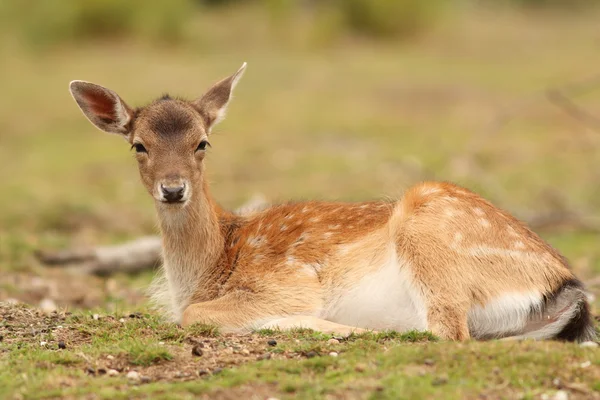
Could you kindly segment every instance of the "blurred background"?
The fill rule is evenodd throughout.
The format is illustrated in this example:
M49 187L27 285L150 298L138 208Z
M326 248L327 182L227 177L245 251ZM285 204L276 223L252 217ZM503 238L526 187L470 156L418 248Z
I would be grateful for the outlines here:
M600 15L598 0L312 0L65 0L58 2L34 0L2 0L0 8L0 300L17 300L52 307L129 307L144 304L143 290L152 276L151 271L132 276L121 274L101 278L78 273L77 269L45 268L34 257L35 250L112 244L157 232L152 201L138 181L137 166L127 144L120 138L99 132L83 117L68 93L68 82L76 78L111 87L131 106L140 106L165 92L193 99L214 82L236 71L244 60L249 67L237 90L226 121L216 128L207 162L214 196L226 207L235 208L258 192L272 202L306 198L356 200L399 196L406 187L425 179L450 180L470 188L527 221L566 256L594 292L598 290L600 270L600 121Z

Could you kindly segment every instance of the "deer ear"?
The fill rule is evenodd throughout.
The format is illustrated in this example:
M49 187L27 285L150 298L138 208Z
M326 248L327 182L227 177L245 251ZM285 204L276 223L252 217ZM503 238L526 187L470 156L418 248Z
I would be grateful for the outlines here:
M129 106L113 91L99 85L83 81L72 81L70 84L70 92L85 116L99 129L106 132L120 134L127 136L130 132L131 128L131 122L133 118L133 112Z
M237 84L245 71L247 63L243 63L239 70L234 74L216 83L201 97L193 102L194 106L203 117L207 127L208 133L212 127L224 119L227 106L232 96L233 89Z

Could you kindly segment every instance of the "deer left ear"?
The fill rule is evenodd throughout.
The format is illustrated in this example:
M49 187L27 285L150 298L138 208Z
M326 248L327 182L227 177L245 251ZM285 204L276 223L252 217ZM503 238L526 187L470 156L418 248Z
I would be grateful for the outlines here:
M131 122L133 118L133 111L114 91L99 85L83 81L72 81L69 86L71 94L86 117L98 128L103 131L128 136L131 129Z
M210 132L211 128L223 120L226 112L227 106L232 96L233 90L244 73L247 64L243 63L239 70L234 74L218 82L214 85L201 97L192 103L205 120L207 131Z

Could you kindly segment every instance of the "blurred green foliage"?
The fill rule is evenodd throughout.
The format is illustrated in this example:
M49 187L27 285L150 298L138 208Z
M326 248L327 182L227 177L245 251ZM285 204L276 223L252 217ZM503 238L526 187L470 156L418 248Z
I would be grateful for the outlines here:
M597 0L506 0L504 1L510 5L523 7L536 8L549 8L572 9L576 10L584 7L598 5L600 2ZM488 0L492 2L495 0Z
M189 0L152 1L136 0L63 0L59 2L31 0L3 0L0 4L0 21L3 31L30 45L40 46L70 42L136 37L155 41L174 42L182 37L193 3Z
M418 0L336 0L334 3L341 11L345 25L351 32L377 37L409 37L430 26L445 1L433 0L424 1Z
M237 7L252 7L254 11L270 16L274 27L292 31L293 20L307 21L303 28L323 42L329 37L358 36L398 39L409 38L426 31L434 25L445 10L471 4L487 6L513 6L531 8L556 7L577 9L587 5L597 4L600 0L320 0L173 0L167 1L145 0L64 0L60 1L26 0L1 0L0 5L0 31L7 37L26 44L40 47L82 42L121 39L138 39L152 44L169 43L184 43L189 39L205 39L211 32L188 31L189 26L199 28L193 22L195 17L203 13L210 18L210 14ZM273 36L280 37L280 32L272 32Z

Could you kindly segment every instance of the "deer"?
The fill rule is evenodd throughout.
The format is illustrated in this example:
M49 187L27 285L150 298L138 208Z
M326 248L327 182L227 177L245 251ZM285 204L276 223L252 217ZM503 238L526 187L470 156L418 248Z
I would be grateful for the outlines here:
M162 240L164 262L150 289L153 302L167 319L184 327L197 323L215 325L223 332L246 333L261 329L311 329L325 333L343 335L372 331L429 331L443 340L540 339L587 342L596 336L584 287L574 274L566 259L523 223L468 189L446 182L421 182L409 188L396 200L375 200L354 203L315 201L274 204L241 214L227 211L211 196L206 176L205 156L210 149L211 130L223 119L234 90L246 68L245 62L236 73L215 83L201 96L191 101L165 95L144 106L132 109L116 92L96 84L77 80L70 82L70 93L87 119L100 130L124 137L135 152L142 184L154 199Z

